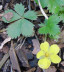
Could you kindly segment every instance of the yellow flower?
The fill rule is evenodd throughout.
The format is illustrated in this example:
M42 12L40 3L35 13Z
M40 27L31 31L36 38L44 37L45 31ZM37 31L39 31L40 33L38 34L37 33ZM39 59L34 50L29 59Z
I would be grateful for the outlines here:
M38 62L39 67L43 69L45 69L49 68L49 67L51 64L51 62L57 64L55 63L59 63L61 60L61 59L57 54L59 53L60 49L57 44L55 44L51 45L50 47L48 42L43 42L45 43L41 43L40 48L41 50L36 54L38 55L36 55L38 59L40 59Z

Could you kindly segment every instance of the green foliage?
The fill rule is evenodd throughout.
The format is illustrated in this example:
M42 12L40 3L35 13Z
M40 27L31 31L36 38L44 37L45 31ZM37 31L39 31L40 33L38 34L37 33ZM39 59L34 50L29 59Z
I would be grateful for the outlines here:
M21 16L23 16L25 10L23 5L21 4L16 4L14 7L15 11Z
M21 31L24 36L28 37L32 35L33 35L34 31L33 32L33 27L34 25L32 23L25 19L24 20L23 18L22 23Z
M42 34L48 34L53 36L59 33L60 33L60 29L58 25L56 25L60 22L60 18L56 15L51 15L53 16L50 16L48 20L45 20L44 25L46 25L40 28L39 29L39 33ZM41 25L42 25L42 24L41 23Z
M15 11L12 10L7 10L7 11L5 11L4 15L10 12L12 12L13 13L13 16L10 21L6 20L6 18L4 16L2 17L4 22L7 22L7 23L12 23L12 24L10 24L7 29L8 36L10 36L13 39L13 38L16 38L20 36L20 34L24 35L24 36L29 37L33 35L34 32L33 27L34 27L33 23L30 22L30 21L27 20L26 19L30 19L30 20L36 20L37 19L37 16L36 13L34 11L27 11L26 13L23 12L25 11L24 6L22 4L17 4L14 6L14 9ZM27 18L25 19L25 18Z
M21 27L22 23L21 25L21 20L19 20L15 22L8 26L7 31L8 34L12 39L15 38L19 37L21 33Z
M27 11L24 15L25 18L32 20L36 20L37 19L36 12L32 11Z
M2 18L4 22L8 23L12 22L21 18L17 13L12 10L6 10L4 14L4 15L10 12L14 13L13 14L13 16L10 21L7 21L5 17L3 16Z
M41 26L41 28L39 28L38 32L41 34L48 34L54 38L58 38L57 37L60 32L60 30L59 25L57 25L60 21L64 22L64 0L40 0L40 1L42 8L48 7L47 8L52 15L52 17L51 15L47 21L46 19L43 25L42 23L38 26ZM38 5L38 0L36 0L35 1Z
M49 12L50 12L55 14L59 12L62 6L64 9L63 5L64 7L64 0L58 0L60 1L56 0L40 0L40 2L43 8L46 7L48 7ZM38 0L36 0L35 1L38 5Z

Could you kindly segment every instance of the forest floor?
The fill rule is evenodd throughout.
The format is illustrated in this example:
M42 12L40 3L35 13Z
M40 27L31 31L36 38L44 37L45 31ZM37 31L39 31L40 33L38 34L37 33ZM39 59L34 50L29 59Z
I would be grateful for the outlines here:
M39 26L38 24L45 21L43 20L45 19L41 13L41 12L38 5L35 5L37 4L33 1L35 0L31 0L31 3L30 1L29 3L30 0L3 0L3 2L0 2L2 4L3 8L0 12L2 14L5 10L9 9L13 9L15 4L17 3L21 3L25 6L26 10L30 10L28 9L36 11L38 15L38 19L34 21L31 21L34 23L35 27L34 26L35 34L35 35L31 37L25 38L27 37L22 36L22 35L16 39L11 40L10 42L6 43L2 49L0 49L0 72L42 72L44 71L40 68L39 67L37 64L38 63L38 59L36 58L36 54L40 48L39 45L40 47L40 43L42 43L44 38L44 35L40 35L38 32ZM61 30L60 37L58 41L56 41L52 39L51 40L48 36L47 40L50 44L50 45L55 43L58 44L61 50L60 51L60 56L62 60L61 63L57 64L51 64L51 65L47 70L47 72L64 72L64 26L62 22L59 23ZM4 23L1 18L1 15L0 18L0 45L8 36L5 30L9 24L8 23ZM49 14L48 10L45 9L47 8L44 9L48 16L52 15L50 14Z

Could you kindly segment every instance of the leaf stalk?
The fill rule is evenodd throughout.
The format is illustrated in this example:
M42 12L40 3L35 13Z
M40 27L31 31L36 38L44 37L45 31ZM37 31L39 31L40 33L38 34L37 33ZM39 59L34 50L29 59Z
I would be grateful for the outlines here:
M41 5L40 0L38 0L39 6L42 13L45 18L48 19L48 17L44 11Z

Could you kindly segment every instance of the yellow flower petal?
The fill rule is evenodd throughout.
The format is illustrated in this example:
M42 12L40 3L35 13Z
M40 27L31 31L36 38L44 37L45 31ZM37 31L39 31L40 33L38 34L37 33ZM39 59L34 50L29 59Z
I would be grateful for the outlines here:
M55 63L60 63L61 59L58 55L51 55L50 57L52 62Z
M44 56L44 52L42 50L38 52L36 56L38 59L39 59Z
M43 69L45 69L49 68L50 64L51 66L51 61L49 59L45 58L44 59L40 59L38 62L38 66Z
M49 43L47 42L43 42L45 43L41 43L40 46L41 50L46 51L44 52L48 51L49 45Z
M59 46L55 44L54 44L50 46L50 51L49 49L50 53L55 54L57 54L60 50Z

